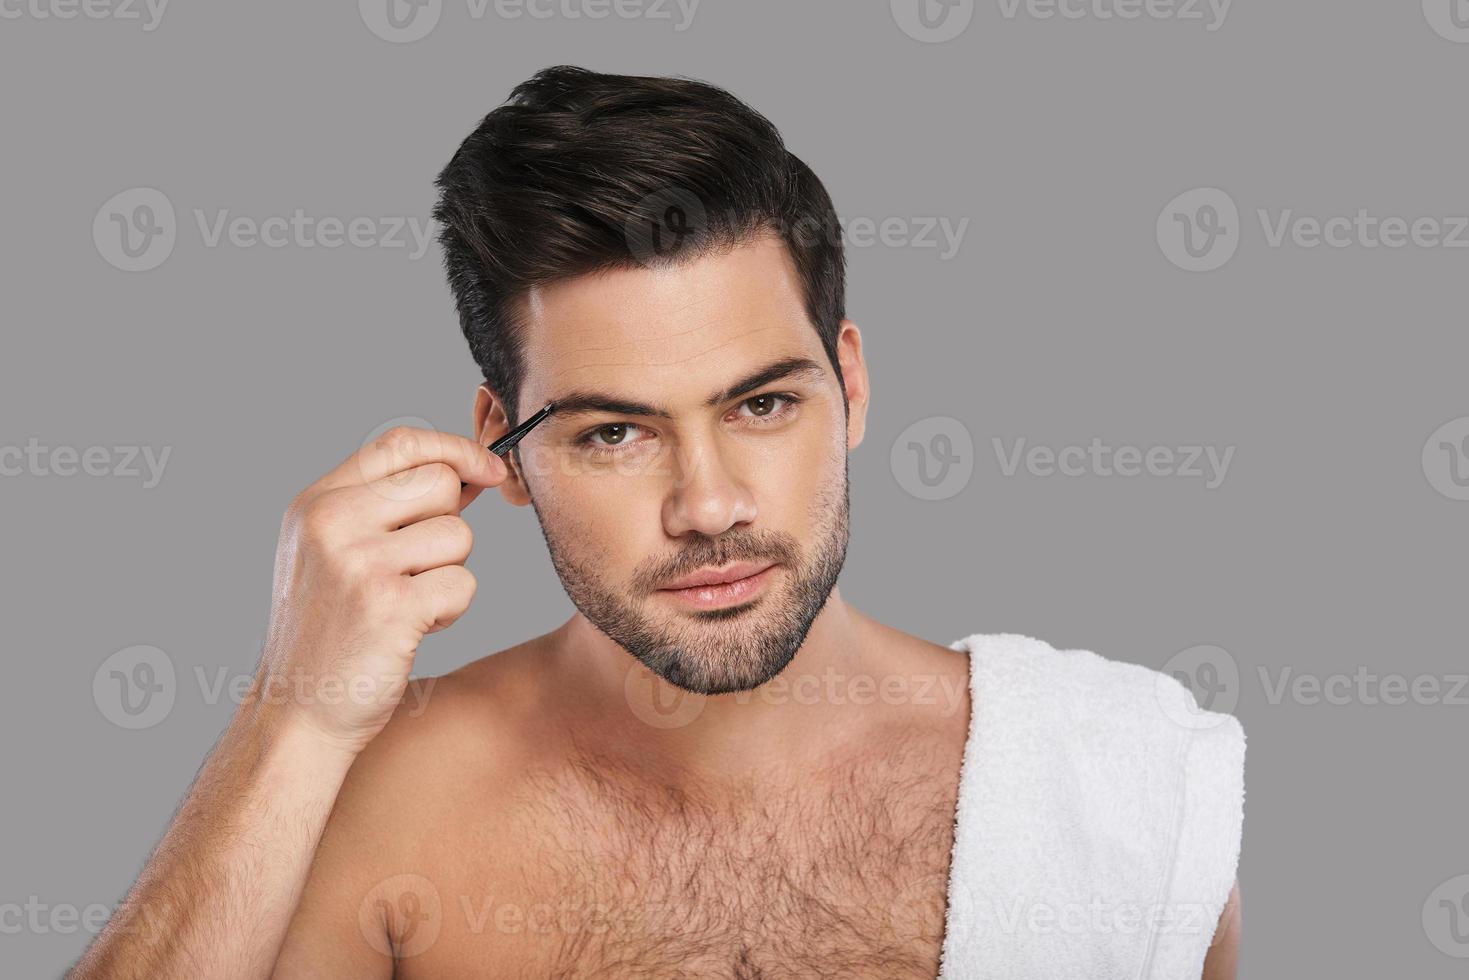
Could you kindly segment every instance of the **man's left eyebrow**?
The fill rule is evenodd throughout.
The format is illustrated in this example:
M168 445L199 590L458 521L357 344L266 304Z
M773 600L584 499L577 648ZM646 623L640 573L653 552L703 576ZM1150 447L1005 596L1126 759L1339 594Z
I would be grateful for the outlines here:
M551 421L595 413L671 419L673 415L666 407L632 400L594 390L570 391L551 400L556 404ZM715 407L775 381L790 379L818 380L825 377L825 372L820 363L805 356L782 359L755 371L724 389L711 394L705 401L705 407Z
M705 406L711 408L732 400L775 381L798 378L814 381L824 378L825 372L819 363L807 357L794 357L781 360L755 372L721 392L717 392L706 399Z

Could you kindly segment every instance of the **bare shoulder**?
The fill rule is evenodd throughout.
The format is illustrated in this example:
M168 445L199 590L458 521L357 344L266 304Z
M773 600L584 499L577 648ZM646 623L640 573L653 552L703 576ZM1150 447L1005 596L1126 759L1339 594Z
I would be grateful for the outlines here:
M943 772L956 767L968 735L970 711L969 654L907 633L858 613L865 633L882 652L880 674L875 680L876 699L886 710L872 714L880 731L867 733L872 744L902 744L928 747Z
M419 785L445 778L462 779L471 773L504 774L518 758L510 753L533 741L532 731L545 720L545 685L538 667L536 639L477 659L444 675L412 679L388 725L360 756L354 768L391 781L404 779Z
M913 635L879 622L859 613L870 633L887 654L887 661L895 672L914 681L916 687L921 681L930 680L951 691L962 691L967 695L969 684L969 656L966 652Z
M891 654L892 662L909 671L927 671L967 680L968 656L966 652L916 636L883 623L852 608L850 613L860 622L862 629Z
M504 855L486 842L510 838L495 831L506 822L504 805L537 741L533 726L538 717L534 651L528 645L498 652L443 676L412 680L387 726L357 757L343 783L313 859L312 867L277 966L277 976L390 976L389 937L399 943L412 924L394 920L391 910L405 907L404 893L420 902L425 881L443 888L462 888L453 877L469 853L479 855L488 869Z
M537 668L536 639L478 659L444 675L412 679L389 723L356 759L342 789L332 821L340 833L359 839L371 837L387 858L397 840L416 838L425 822L452 818L454 809L470 802L484 813L512 789L540 747L549 743L540 733L550 723L544 700L546 687Z

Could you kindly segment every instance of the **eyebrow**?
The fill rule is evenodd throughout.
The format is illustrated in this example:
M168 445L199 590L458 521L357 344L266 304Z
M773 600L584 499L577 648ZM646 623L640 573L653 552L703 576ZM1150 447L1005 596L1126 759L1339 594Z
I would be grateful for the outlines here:
M668 419L674 418L672 412L664 406L632 400L594 390L574 390L547 400L555 403L552 422L597 413ZM825 377L825 371L818 362L808 357L791 357L777 361L757 370L727 387L707 396L704 407L715 407L777 380L792 379L816 380Z

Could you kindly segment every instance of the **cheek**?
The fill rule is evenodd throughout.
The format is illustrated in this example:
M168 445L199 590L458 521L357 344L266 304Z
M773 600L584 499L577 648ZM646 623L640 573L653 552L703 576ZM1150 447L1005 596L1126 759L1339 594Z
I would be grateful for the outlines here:
M775 471L782 485L800 487L803 491L814 492L841 478L847 454L847 436L841 406L826 403L821 406L825 414L818 425L815 419L806 419L807 423L782 450L782 461Z
M815 532L833 517L832 509L838 505L844 476L845 450L822 439L801 440L801 445L789 447L774 461L769 464L752 488L758 507L759 523L770 529L787 533L806 543Z
M641 560L658 549L661 525L656 494L649 491L635 492L626 483L620 491L613 491L608 480L581 475L538 495L540 516L555 532L548 532L567 552L595 565L599 577L611 581L626 578Z

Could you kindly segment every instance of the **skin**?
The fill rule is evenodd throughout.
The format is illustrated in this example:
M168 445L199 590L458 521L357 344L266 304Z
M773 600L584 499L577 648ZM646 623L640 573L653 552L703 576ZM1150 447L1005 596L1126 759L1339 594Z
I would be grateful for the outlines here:
M528 363L517 417L587 390L658 404L668 416L557 412L527 436L508 466L481 449L510 428L500 398L482 386L473 407L477 442L421 431L396 432L351 457L296 499L283 524L270 631L256 690L294 671L345 682L366 676L372 696L326 706L319 700L248 698L125 904L72 977L788 976L933 977L938 967L958 773L969 717L966 655L882 625L847 604L835 583L848 541L847 454L861 443L871 394L858 326L842 321L839 382L805 316L795 269L777 239L766 238L680 266L587 276L533 291L525 300ZM475 592L464 562L474 541L459 512L489 487L511 505L534 507L556 572L577 611L555 630L434 679L406 680L419 640L459 617ZM734 558L777 562L762 593L736 614L693 613L657 591L671 577ZM1205 980L1233 978L1240 930L1236 889L1206 961ZM732 393L729 387L774 362L806 359L817 368Z

